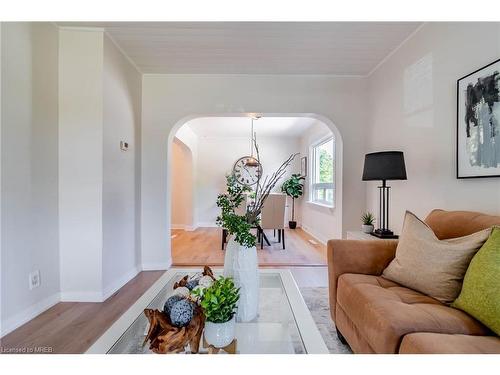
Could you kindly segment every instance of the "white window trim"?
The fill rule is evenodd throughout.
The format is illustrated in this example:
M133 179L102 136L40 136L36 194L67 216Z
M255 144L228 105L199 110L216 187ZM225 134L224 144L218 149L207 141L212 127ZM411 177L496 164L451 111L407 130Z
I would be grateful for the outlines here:
M315 205L319 207L331 209L335 208L336 194L336 188L335 184L336 180L336 152L335 135L329 135L324 137L323 137L311 144L309 148L309 163L308 167L311 172L309 177L308 186L308 197L307 204ZM312 183L315 179L315 170L314 166L315 162L314 153L314 149L322 144L327 142L332 139L333 141L333 148L332 152L333 158L334 173L333 177L334 181L331 185L333 184L333 203L326 201L322 201L314 200L313 197L314 192L313 185L320 185ZM330 185L330 183L324 183L326 185Z

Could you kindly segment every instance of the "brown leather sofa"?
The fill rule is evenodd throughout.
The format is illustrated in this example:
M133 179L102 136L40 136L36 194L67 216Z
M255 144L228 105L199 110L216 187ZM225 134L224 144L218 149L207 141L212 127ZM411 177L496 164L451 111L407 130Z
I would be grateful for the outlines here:
M366 241L350 240L329 240L328 246L329 294L331 315L336 325L339 338L346 341L355 353L500 353L500 338L479 322L464 312L450 307L430 297L379 276L395 255L397 240L383 240L375 239ZM439 238L444 239L464 236L494 225L500 225L500 216L492 216L474 212L433 210L425 220Z

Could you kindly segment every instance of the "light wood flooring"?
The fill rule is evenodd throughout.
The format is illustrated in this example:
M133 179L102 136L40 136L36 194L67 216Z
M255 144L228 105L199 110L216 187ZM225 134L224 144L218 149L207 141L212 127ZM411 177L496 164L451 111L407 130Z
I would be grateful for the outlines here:
M0 339L0 345L3 349L14 348L23 348L48 347L55 353L83 353L160 277L164 271L149 271L140 273L133 279L104 302L100 303L88 303L62 302L57 304L22 326Z
M112 296L102 303L85 303L63 302L57 304L29 322L0 339L1 352L14 348L30 348L43 347L50 348L52 353L69 353L76 354L83 353L133 304L161 275L164 271L146 271L140 273L133 279ZM326 267L289 267L299 287L326 287L328 275Z
M83 303L63 302L57 304L21 327L0 339L0 346L3 350L11 348L23 348L48 347L54 353L83 353L163 274L163 271L147 271L140 273L112 296L102 303ZM273 237L273 231L266 231L273 246L265 246L263 250L258 249L259 263L261 267L289 268L299 287L327 287L326 247L320 243L313 245L308 240L312 238L301 229L286 231L286 249L282 251L281 246ZM173 231L173 260L176 267L183 267L204 265L223 266L224 253L220 248L220 230L216 228L202 228L192 232Z
M260 244L257 248L259 266L269 267L286 266L322 266L326 265L326 246L322 244L317 240L301 229L298 228L294 230L285 229L285 250L282 249L281 243L278 243L278 238L273 236L273 230L266 230L266 234L272 246L264 245L264 249L260 249ZM194 231L172 230L172 257L174 266L199 265L223 266L225 251L221 250L221 228L199 228ZM308 241L313 240L316 244Z

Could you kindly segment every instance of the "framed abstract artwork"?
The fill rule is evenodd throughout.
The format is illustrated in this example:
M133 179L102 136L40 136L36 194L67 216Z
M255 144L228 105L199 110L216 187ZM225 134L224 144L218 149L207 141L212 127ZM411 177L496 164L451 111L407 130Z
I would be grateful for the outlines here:
M500 177L500 72L500 59L457 80L457 178Z

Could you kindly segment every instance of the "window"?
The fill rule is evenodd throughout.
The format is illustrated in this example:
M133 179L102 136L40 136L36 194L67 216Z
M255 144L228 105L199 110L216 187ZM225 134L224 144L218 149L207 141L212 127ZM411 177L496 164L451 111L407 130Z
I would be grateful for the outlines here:
M310 183L310 201L316 203L333 207L334 203L335 159L335 147L334 138L331 137L318 143L311 148L312 172Z

